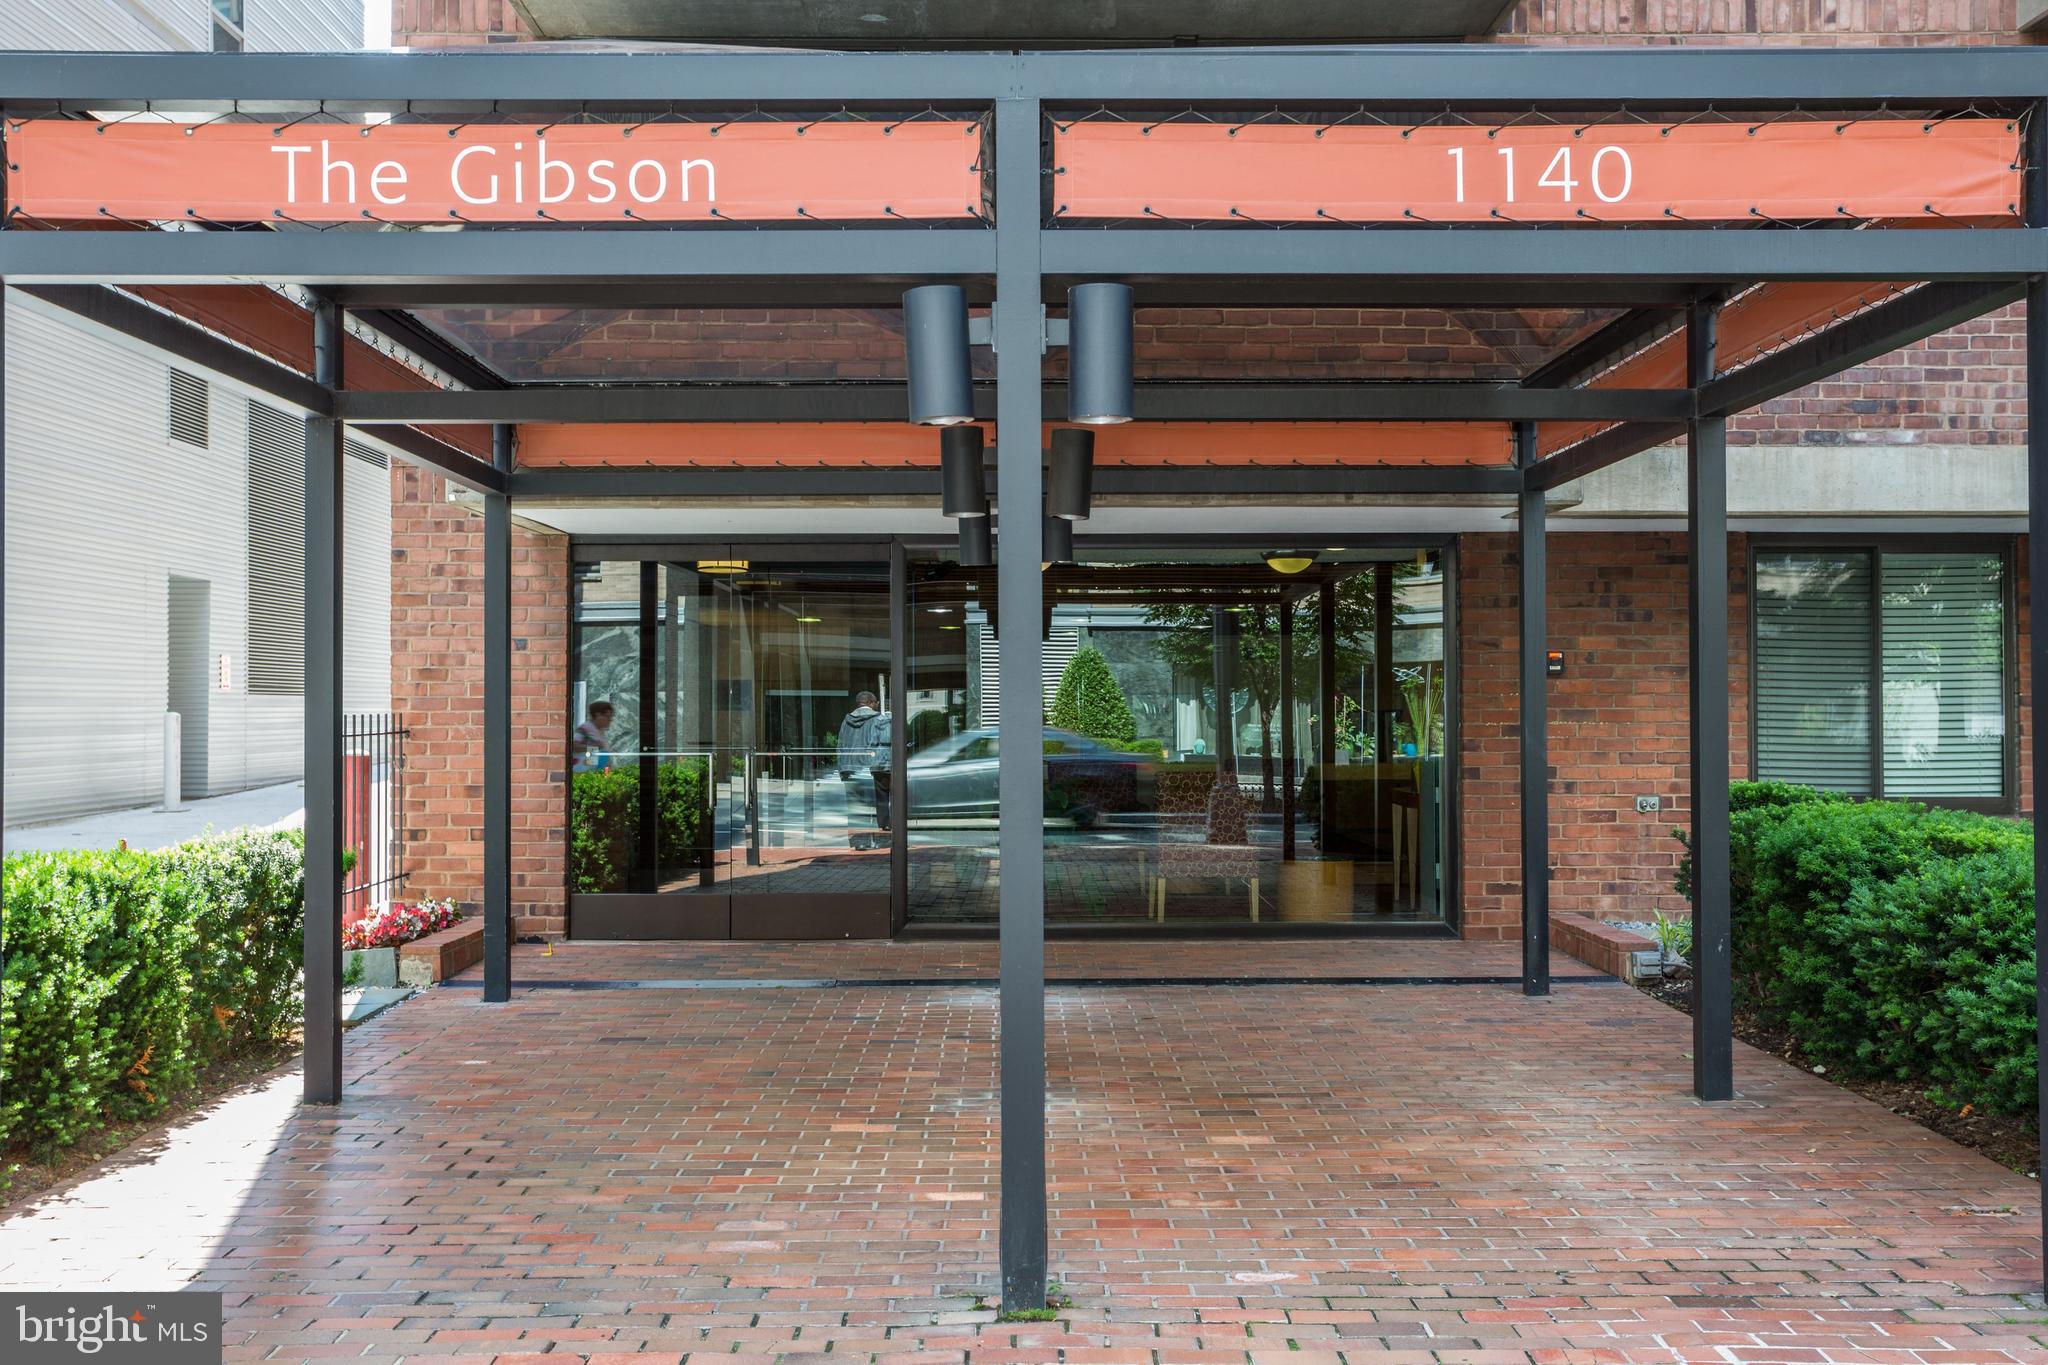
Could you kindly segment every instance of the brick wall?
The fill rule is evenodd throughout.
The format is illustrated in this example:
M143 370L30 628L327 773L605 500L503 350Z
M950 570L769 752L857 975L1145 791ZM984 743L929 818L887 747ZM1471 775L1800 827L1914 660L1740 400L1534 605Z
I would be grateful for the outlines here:
M1551 646L1566 651L1566 675L1550 683L1553 909L1645 919L1655 910L1682 915L1687 907L1671 889L1679 848L1670 832L1690 822L1687 561L1683 534L1575 533L1550 536L1549 623ZM1515 535L1462 536L1459 549L1460 779L1464 931L1468 937L1513 937L1520 928L1518 563ZM1730 542L1730 770L1738 779L1748 774L1747 548L1743 536ZM1654 817L1635 813L1635 797L1655 794L1663 805Z
M1567 673L1550 683L1552 910L1631 919L1690 912L1671 887L1679 849L1670 831L1690 825L1687 558L1683 534L1564 533L1549 537L1549 647L1565 650ZM1460 780L1464 931L1469 938L1516 937L1520 928L1518 570L1516 536L1466 535L1459 542ZM1730 772L1738 780L1750 775L1749 576L1747 536L1729 538ZM2019 715L2030 692L2026 541L2015 550ZM2028 731L2020 726L2018 779L2024 810L2031 813ZM1654 817L1635 813L1635 796L1655 794L1663 805Z
M1779 45L1904 45L2015 42L2016 0L1520 0L1503 20L1497 36L1500 41L1587 44L1712 43Z
M474 906L482 895L482 520L475 512L447 501L444 481L409 465L393 466L392 691L408 726L407 845L413 895L446 896ZM511 894L519 932L561 932L564 927L565 847L561 836L565 799L569 581L567 538L515 527L513 541L513 733Z
M482 43L523 40L527 35L511 0L391 0L393 46L426 47L473 45Z

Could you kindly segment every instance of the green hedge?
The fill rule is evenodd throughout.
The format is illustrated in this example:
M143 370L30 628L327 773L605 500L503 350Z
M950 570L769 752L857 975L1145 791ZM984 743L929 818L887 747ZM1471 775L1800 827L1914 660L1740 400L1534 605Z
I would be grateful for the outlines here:
M629 889L630 874L638 865L639 767L630 762L620 766L574 773L571 786L570 887L575 893L616 892ZM661 764L657 771L659 814L659 861L663 868L696 866L700 860L699 843L706 807L705 760L695 758Z
M284 1040L301 1021L300 970L304 905L302 835L249 833L195 841L156 853L98 851L17 855L6 859L0 911L0 1145L23 1142L38 1156L72 1144L106 1123L147 1115L192 1081L197 1068L239 1046Z
M1896 801L1857 801L1782 784L1735 784L1731 789L1731 949L1738 1002L1795 1036L1806 1053L1847 1074L1890 1078L1924 1085L1947 1099L2009 1113L2032 1114L2037 1094L2034 995L2032 829L2017 821ZM1681 867L1680 890L1688 889L1690 862Z

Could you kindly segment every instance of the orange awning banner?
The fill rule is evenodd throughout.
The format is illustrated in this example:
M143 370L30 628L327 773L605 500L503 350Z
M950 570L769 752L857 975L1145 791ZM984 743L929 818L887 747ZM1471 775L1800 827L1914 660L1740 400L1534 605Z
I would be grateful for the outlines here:
M1279 222L1654 222L2018 217L2021 199L2020 130L2010 119L1961 117L1951 119L1594 124L1383 126L1085 121L1056 126L1053 139L1055 215L1064 218Z
M963 219L982 214L982 124L971 120L699 123L508 125L167 123L24 120L6 124L8 204L14 210L42 219L443 222Z

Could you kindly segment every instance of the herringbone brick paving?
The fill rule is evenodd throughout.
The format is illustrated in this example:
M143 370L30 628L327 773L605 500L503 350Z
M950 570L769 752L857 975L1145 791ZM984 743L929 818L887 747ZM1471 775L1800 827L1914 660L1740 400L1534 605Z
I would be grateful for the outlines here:
M483 1006L474 991L438 989L349 1034L349 1095L333 1112L293 1108L293 1078L222 1107L150 1153L0 1225L0 1282L19 1287L189 1282L229 1294L231 1359L770 1361L1174 1362L2044 1361L2036 1185L1773 1058L1739 1048L1737 1102L1705 1107L1688 1096L1688 1021L1620 985L1567 985L1544 1001L1496 985L1059 988L1047 994L1052 1265L1074 1302L1057 1323L1005 1325L975 1304L997 1281L994 991L876 984L826 990L519 992L508 1006ZM1093 944L1096 974L1115 976L1120 944ZM1231 945L1250 970L1276 945ZM1331 959L1387 945L1318 945Z

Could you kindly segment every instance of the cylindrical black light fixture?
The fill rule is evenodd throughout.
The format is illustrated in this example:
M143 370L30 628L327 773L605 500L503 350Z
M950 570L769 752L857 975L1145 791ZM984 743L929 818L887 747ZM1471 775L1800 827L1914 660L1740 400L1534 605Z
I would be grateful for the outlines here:
M1133 308L1132 289L1126 284L1092 283L1074 286L1068 293L1069 357L1069 420L1083 425L1103 425L1129 422L1132 416Z
M1043 518L1041 562L1046 565L1057 563L1072 563L1074 556L1073 522L1064 518L1048 515Z
M974 420L967 304L963 288L955 285L929 285L908 290L903 297L909 406L908 420L913 424L943 426L964 424Z
M978 426L947 427L940 433L943 512L947 517L961 519L987 517L989 510L983 475L985 432Z
M959 544L957 563L963 567L988 567L994 564L993 551L992 518L985 515L959 518L958 525Z
M1049 516L1066 520L1085 519L1090 516L1094 433L1084 429L1068 427L1052 431L1046 490L1046 509Z

